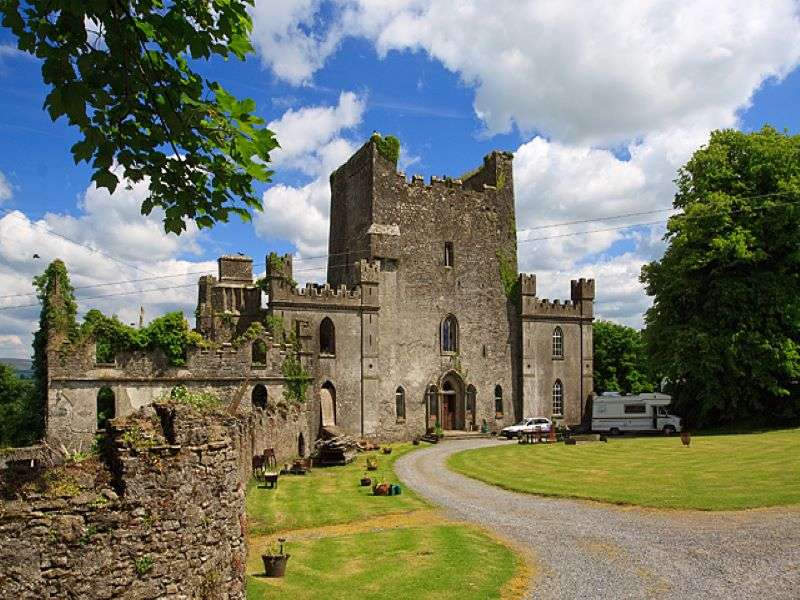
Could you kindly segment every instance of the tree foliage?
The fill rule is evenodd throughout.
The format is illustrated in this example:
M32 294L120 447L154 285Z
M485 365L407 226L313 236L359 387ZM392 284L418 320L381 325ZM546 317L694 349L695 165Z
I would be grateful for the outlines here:
M34 381L26 379L21 379L13 368L0 362L0 447L26 446L35 443L40 436L41 431L39 402L37 401L36 388Z
M82 343L91 336L96 340L96 362L113 362L116 354L121 351L161 349L167 357L171 365L177 366L185 365L187 348L203 346L207 342L201 335L189 330L188 323L180 311L172 312L157 318L144 327L136 328L123 323L115 316L109 317L94 309L88 311L73 342Z
M192 219L201 227L209 227L235 213L248 221L251 209L262 209L252 182L269 180L272 172L268 170L269 152L277 146L273 133L264 127L264 120L254 115L254 100L238 100L217 82L206 79L192 68L191 61L235 57L241 60L253 50L248 37L253 25L247 11L253 0L85 0L0 0L1 22L17 36L19 48L42 60L42 78L50 90L43 105L54 121L64 116L83 136L71 149L75 162L91 162L94 183L112 193L120 182L118 164L127 181L149 183L149 195L140 208L147 215L157 206L165 209L164 230L179 234Z
M653 361L670 381L677 410L697 425L717 424L746 419L785 420L800 416L796 382L800 374L800 143L800 136L791 136L767 127L751 134L730 130L713 132L708 145L698 150L680 171L674 206L683 212L669 220L666 238L670 245L662 259L644 266L641 278L655 302L646 315L646 342Z
M654 391L657 387L650 372L645 345L641 332L633 328L606 321L600 320L593 323L594 385L596 392L614 391L632 394Z

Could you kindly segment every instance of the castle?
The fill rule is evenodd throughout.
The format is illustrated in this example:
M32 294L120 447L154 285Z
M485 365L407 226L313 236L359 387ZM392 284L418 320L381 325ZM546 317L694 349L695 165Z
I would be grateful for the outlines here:
M593 385L592 336L594 280L572 280L570 301L538 299L535 275L518 274L512 160L510 153L491 152L480 167L460 179L406 179L373 137L330 176L331 204L327 284L298 287L293 279L293 256L268 255L265 279L254 281L252 258L226 255L218 259L218 276L202 276L199 282L196 330L216 347L190 349L183 366L170 366L158 351L119 352L112 363L98 364L93 346L65 351L54 348L48 361L47 438L70 449L90 442L97 428L98 394L103 387L113 392L113 414L120 416L150 403L178 385L212 392L241 409L252 411L257 433L252 446L273 446L285 454L305 454L322 427L381 440L411 439L438 425L447 430L497 430L527 415L560 416L568 425L582 422ZM299 378L308 378L299 402L287 404L285 390ZM299 367L293 376L286 370L287 360Z

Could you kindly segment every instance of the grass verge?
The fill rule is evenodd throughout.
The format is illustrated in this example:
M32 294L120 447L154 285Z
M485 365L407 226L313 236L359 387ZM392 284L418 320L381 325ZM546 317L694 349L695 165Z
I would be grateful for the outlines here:
M461 452L449 457L448 466L455 471L490 484L519 492L589 499L615 503L662 508L711 510L731 510L797 504L800 500L800 428L750 434L693 436L689 447L683 447L678 437L611 438L609 442L570 446L559 444L524 445L512 444Z
M352 465L313 470L310 475L281 477L277 490L261 489L252 483L248 489L247 501L250 529L247 571L247 600L275 599L350 598L405 598L470 600L519 598L526 589L531 573L528 562L503 543L477 528L448 521L405 487L399 497L373 497L369 488L359 486L367 456L378 457L379 470L369 475L390 482L398 481L392 466L398 458L412 449L411 445L395 446L391 455L360 455ZM276 537L287 538L286 550L290 555L286 576L280 580L262 577L261 554L274 544Z
M303 476L280 476L277 490L262 489L252 480L248 486L247 505L250 533L256 535L349 522L384 514L407 512L429 506L410 490L403 488L401 496L392 497L373 497L370 487L360 487L359 480L365 473L372 478L397 483L393 468L395 461L415 447L410 444L394 446L392 454L386 455L373 452L360 454L353 463L342 467L314 468L311 473ZM366 457L377 457L379 469L373 472L366 472Z

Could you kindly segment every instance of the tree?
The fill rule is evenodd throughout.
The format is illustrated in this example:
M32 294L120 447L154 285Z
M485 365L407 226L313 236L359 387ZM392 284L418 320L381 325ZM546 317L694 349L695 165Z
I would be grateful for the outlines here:
M12 367L0 363L0 447L11 446L25 446L33 443L39 438L39 425L37 421L38 411L33 381L20 378Z
M652 391L656 389L651 376L645 347L641 332L633 328L606 321L600 320L593 323L594 387L598 394L607 391L615 391L631 394Z
M209 227L234 213L249 221L251 209L262 209L253 187L253 181L268 181L273 173L267 169L270 151L278 146L273 133L264 127L264 120L254 115L255 101L237 99L216 82L204 78L191 67L190 61L235 57L241 60L253 50L248 38L252 25L247 10L254 0L85 0L0 0L1 22L17 36L19 48L42 59L42 80L51 88L43 104L53 121L63 116L83 135L71 148L75 162L91 162L95 184L112 192L120 182L119 169L129 182L147 181L150 195L142 204L142 214L149 214L156 206L165 209L164 230L179 234L192 219L201 227Z
M797 383L800 372L800 154L800 136L790 136L765 126L760 132L746 133L730 130L712 132L708 145L699 149L679 172L674 207L683 211L669 220L666 237L669 245L662 259L644 266L641 278L655 303L646 313L646 343L654 363L669 380L678 411L697 426L755 419L784 422L800 416Z

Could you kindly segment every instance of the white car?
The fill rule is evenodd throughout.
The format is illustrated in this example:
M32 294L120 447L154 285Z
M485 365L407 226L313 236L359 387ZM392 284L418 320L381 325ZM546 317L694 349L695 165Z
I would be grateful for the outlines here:
M506 427L501 430L500 434L508 439L520 437L523 433L535 431L549 432L551 427L551 422L549 418L543 417L528 417L514 425Z

